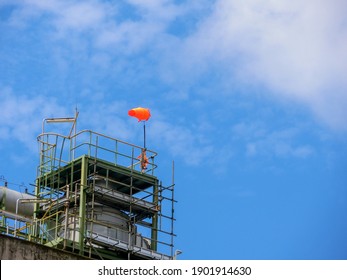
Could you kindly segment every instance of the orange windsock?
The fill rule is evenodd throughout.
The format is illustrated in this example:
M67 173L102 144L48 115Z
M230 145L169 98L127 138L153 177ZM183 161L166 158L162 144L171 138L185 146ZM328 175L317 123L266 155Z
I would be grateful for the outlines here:
M151 116L150 112L148 108L136 107L138 108L134 108L128 111L128 115L134 117L135 117L139 120L137 121L147 121L150 117Z

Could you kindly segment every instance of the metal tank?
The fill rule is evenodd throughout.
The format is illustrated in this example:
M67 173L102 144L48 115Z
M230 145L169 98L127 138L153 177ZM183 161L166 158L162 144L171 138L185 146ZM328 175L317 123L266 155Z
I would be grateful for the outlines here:
M121 240L128 243L128 233L127 235L128 227L126 219L123 213L117 210L99 204L95 204L92 212L91 210L87 212L87 221L86 225L87 229L87 232L91 232L112 238ZM76 213L74 209L70 207L66 218L66 214L61 215L59 222L61 227L59 235L69 240L74 241L78 241L79 237L79 225L78 212ZM92 208L90 204L88 204L88 208ZM93 222L89 222L92 218Z
M99 203L94 203L93 205L89 202L86 207L87 211L86 216L87 219L86 224L86 232L90 234L109 238L127 243L131 242L131 244L146 248L150 248L150 242L137 233L137 227L134 225L129 225L129 218L127 214L119 210ZM78 209L70 208L69 209L67 214L62 214L59 220L60 227L59 236L67 240L78 242L79 238L79 220ZM95 188L115 189L116 185L110 181L107 181L103 178L96 177L88 179L88 184L93 184ZM128 235L130 231L132 235Z

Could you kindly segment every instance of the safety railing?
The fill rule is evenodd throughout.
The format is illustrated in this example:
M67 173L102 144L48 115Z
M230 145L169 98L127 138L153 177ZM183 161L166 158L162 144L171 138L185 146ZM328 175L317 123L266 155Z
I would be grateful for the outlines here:
M43 133L38 136L38 141L40 145L40 155L39 174L42 175L56 170L81 156L85 155L107 161L113 164L130 168L147 174L154 175L154 171L157 167L154 160L157 154L156 152L144 148L106 135L88 130L83 130L70 137L55 133Z

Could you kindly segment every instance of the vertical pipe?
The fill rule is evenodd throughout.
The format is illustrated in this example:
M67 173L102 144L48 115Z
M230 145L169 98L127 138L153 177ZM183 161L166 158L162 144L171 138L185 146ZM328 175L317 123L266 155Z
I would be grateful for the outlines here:
M38 199L39 198L40 190L40 179L38 178L36 178L35 190L34 193L35 191L35 195ZM34 214L33 216L35 221L37 219L37 215L39 208L39 204L34 204ZM38 175L41 177L42 174Z
M95 156L94 156L96 161L97 158L98 156L98 147L99 149L98 144L99 137L100 136L96 135L95 144Z
M73 252L75 251L76 235L76 224L77 208L77 191L78 185L76 182L74 189L75 194L74 192L75 197L73 213L73 239L72 237L73 242L73 246L72 250Z
M74 138L69 137L71 138L69 138L70 142L69 140L70 144L69 142L70 147L68 148L70 148L69 153L69 158L67 160L68 162L72 162L75 158L75 152L76 140L75 136L71 136ZM74 143L75 141L75 145Z
M171 218L171 257L173 257L174 241L174 202L175 204L174 195L174 190L175 182L174 178L175 174L174 175L175 170L174 161L172 163L172 178L171 195L171 202L172 204L171 209L172 213Z
M132 226L133 228L132 221L132 207L133 183L133 176L134 158L134 147L132 147L132 153L131 157L132 163L131 161L132 170L131 168L130 186L129 195L131 199L130 198L129 211L128 230L128 260L132 259L131 258L131 253L133 248L132 237Z
M76 139L77 125L77 120L79 112L78 113L77 108L76 106L75 113L74 121L69 134L70 144L70 149L72 146L72 153L70 154L72 157L73 158L69 160L74 160L75 158ZM72 134L73 131L73 136Z
M89 135L88 151L88 156L91 156L91 152L92 142L92 133L90 130L89 133L90 137Z
M158 230L158 215L157 213L153 215L152 221L151 240L152 240L151 245L151 249L155 251L157 251ZM158 182L157 180L153 187L153 203L158 210L158 200L159 202L158 195Z
M115 145L115 163L117 166L118 162L118 140L116 140Z
M94 160L93 177L92 183L90 184L92 196L91 205L90 221L90 233L93 234L94 223L94 219L95 201L95 192L94 194L95 187L95 178L97 161L97 157L95 156ZM92 250L92 246L90 246L89 251L89 256L91 259ZM109 172L108 168L106 172L107 173L107 177L108 179L108 170ZM107 184L108 180L107 178L106 184ZM87 226L88 228L88 225Z
M81 179L80 190L79 221L79 251L80 255L83 255L84 251L84 246L85 228L86 208L86 193L85 189L87 184L87 159L84 155L82 158L81 167Z
M65 203L65 215L64 232L64 236L63 249L65 249L67 245L67 235L69 215L69 210L70 192L70 188L68 184L67 186L66 193L66 197L68 200L69 201Z

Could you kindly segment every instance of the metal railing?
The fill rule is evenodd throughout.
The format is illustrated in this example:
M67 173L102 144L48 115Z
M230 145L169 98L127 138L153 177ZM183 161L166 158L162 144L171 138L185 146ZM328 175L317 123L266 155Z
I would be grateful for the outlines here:
M49 132L40 134L37 139L40 145L40 155L39 174L42 175L58 169L81 156L85 155L107 161L114 164L130 168L147 174L154 175L154 171L157 167L154 160L157 155L157 153L151 150L114 138L110 137L106 135L88 130L83 130L72 136L66 136L56 133Z

